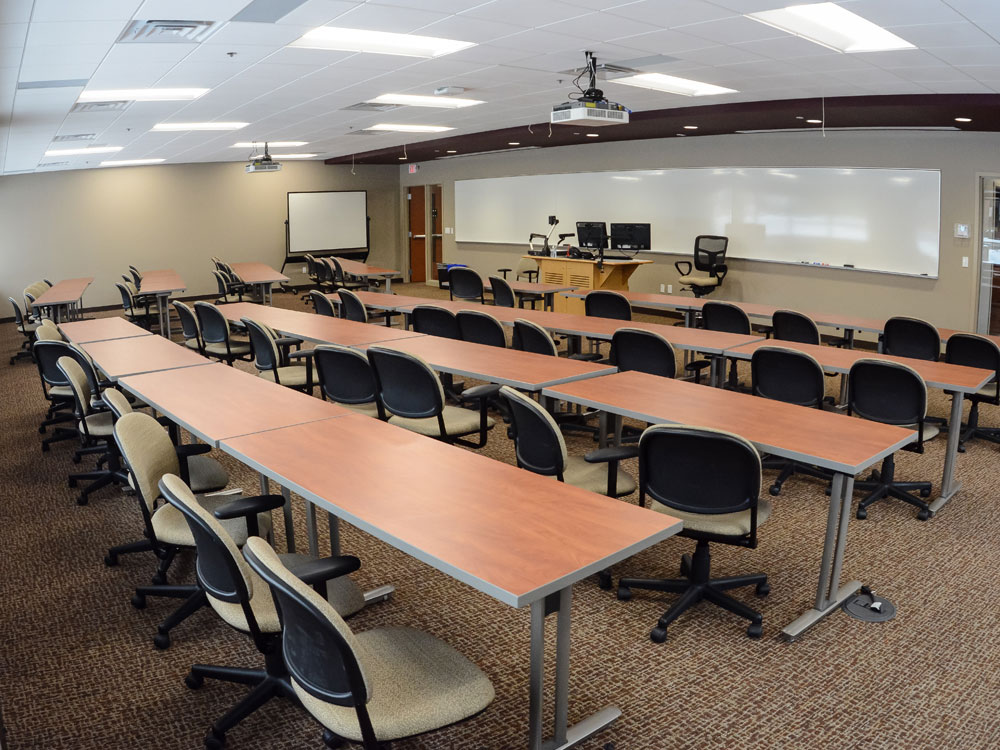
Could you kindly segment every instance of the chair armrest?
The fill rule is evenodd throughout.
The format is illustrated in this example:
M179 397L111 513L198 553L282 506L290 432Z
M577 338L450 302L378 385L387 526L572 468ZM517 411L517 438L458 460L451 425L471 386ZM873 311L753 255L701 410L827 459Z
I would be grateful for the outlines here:
M280 347L287 346L301 346L302 340L298 338L294 337L281 337L275 340L275 344Z
M341 555L313 560L300 566L296 566L293 572L295 576L308 585L312 586L357 571L361 566L360 558L350 555Z
M619 447L612 447L594 450L584 455L585 461L589 463L600 463L623 460L638 457L638 450L637 446L621 446Z
M311 349L309 350L303 350L292 352L288 354L288 359L309 358L315 356L315 351Z
M691 273L693 267L691 261L676 261L674 265L679 274L683 276ZM686 270L682 269L682 266L686 266Z
M226 520L257 515L263 512L267 512L282 507L285 501L283 496L279 494L269 494L249 497L240 497L217 508L213 514L217 519Z
M204 443L191 443L187 444L176 445L175 448L178 457L185 458L192 456L208 453L212 450L212 446Z
M501 386L494 384L485 384L467 389L460 394L461 399L464 401L482 400L498 394Z
M728 271L728 266L724 264L720 264L714 267L715 273L721 284L726 275Z

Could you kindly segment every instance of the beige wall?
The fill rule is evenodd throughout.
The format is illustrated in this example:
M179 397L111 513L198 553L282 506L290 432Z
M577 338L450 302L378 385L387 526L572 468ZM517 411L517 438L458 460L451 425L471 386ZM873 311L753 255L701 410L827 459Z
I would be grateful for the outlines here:
M353 177L349 168L314 162L285 162L281 173L246 175L241 162L82 170L54 173L0 177L0 255L3 265L0 287L3 297L3 318L12 315L5 297L19 298L24 287L44 277L52 280L88 276L96 278L83 300L89 306L121 303L114 283L131 263L142 269L173 268L186 280L189 295L207 294L216 290L209 258L215 254L230 262L259 261L280 269L285 247L286 192L290 191L368 189L368 211L372 219L372 264L399 267L399 171L394 167L358 167ZM297 281L301 263L289 264L285 273Z
M793 265L733 260L720 298L766 303L819 312L843 311L865 316L920 315L944 327L974 328L978 293L977 240L958 240L951 237L955 222L978 225L978 173L1000 173L1000 135L987 133L903 132L828 133L826 138L817 132L798 134L762 134L637 141L576 146L449 159L421 164L415 176L401 171L401 185L442 183L445 227L454 227L454 181L459 179L581 171L713 166L802 166L912 168L942 170L941 254L938 280L828 268L805 268ZM444 236L445 261L465 263L485 274L516 263L526 246L455 243L453 234ZM639 255L656 261L637 270L630 287L637 291L659 291L659 284L673 284L677 293L676 256ZM970 256L970 267L961 267L961 256ZM577 217L562 216L561 221L570 225Z

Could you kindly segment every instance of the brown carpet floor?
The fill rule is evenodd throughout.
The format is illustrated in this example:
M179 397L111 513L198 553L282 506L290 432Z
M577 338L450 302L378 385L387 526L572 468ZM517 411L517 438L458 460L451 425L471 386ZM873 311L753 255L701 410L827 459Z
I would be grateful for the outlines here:
M672 624L666 644L651 644L647 634L672 597L639 591L625 604L587 580L574 587L570 721L614 703L625 713L612 728L581 746L593 750L613 741L619 750L678 748L995 748L1000 746L1000 616L996 593L1000 563L996 474L998 445L975 441L959 459L960 494L935 518L922 524L911 507L889 501L872 506L868 520L851 522L844 580L859 578L899 606L895 621L866 625L837 612L793 645L779 638L781 628L810 605L816 583L827 505L821 481L804 478L789 480L761 534L758 550L714 547L714 573L720 575L765 571L773 589L765 600L744 589L736 595L764 612L764 638L748 640L742 620L704 604ZM199 748L208 725L245 694L244 686L209 682L194 692L181 681L192 662L258 666L261 662L249 639L227 627L211 610L202 610L174 631L172 648L158 652L150 642L156 625L176 604L170 600L152 600L143 612L129 606L132 586L147 582L155 567L151 555L129 555L114 569L101 562L106 547L139 537L141 526L135 499L114 488L98 492L87 507L78 507L64 477L75 469L70 441L42 455L36 426L44 411L36 370L30 362L0 366L3 448L0 459L0 703L11 749ZM357 578L364 587L390 582L397 587L392 601L370 607L350 620L356 630L385 625L416 626L445 639L482 667L496 685L497 699L484 713L466 723L393 745L401 749L522 748L527 744L528 612L507 607L345 525L343 548L364 560ZM303 710L277 700L229 733L230 748L321 749L320 728ZM680 555L694 544L676 537L619 565L614 575L675 576ZM937 439L921 455L899 454L898 476L939 482L945 441ZM256 474L221 454L235 486L256 492ZM498 428L484 452L500 461L513 462L512 444ZM0 351L12 351L19 341L11 324L0 330ZM176 562L170 580L193 581L190 559ZM931 413L947 415L947 402L939 391L931 391ZM594 446L588 439L571 438L570 451L581 453ZM440 291L414 285L398 291L437 297ZM275 305L301 307L296 297L275 294ZM303 503L294 498L298 530L304 540ZM996 410L985 410L983 423L998 425ZM502 499L503 486L482 488Z

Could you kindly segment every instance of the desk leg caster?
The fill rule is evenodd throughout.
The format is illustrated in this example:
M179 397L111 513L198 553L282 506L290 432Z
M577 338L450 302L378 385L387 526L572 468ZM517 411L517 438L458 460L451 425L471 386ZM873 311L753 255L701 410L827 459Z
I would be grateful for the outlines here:
M366 605L368 604L387 601L391 597L395 590L394 585L383 585L363 593L363 597Z
M610 590L612 587L612 577L610 569L600 571L597 575L599 588L603 590Z

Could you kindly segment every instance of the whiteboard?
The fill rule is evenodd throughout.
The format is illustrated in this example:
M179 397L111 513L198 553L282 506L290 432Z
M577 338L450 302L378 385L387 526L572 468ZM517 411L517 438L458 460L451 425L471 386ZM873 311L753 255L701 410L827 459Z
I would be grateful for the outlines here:
M326 251L367 248L367 191L323 191L319 192L289 192L287 196L288 204L289 254L313 253Z
M651 244L654 251L690 254L698 234L718 234L730 237L728 256L744 259L837 267L936 277L938 272L940 225L940 172L936 170L852 168L741 168L736 167L616 171L522 176L455 181L455 221L457 242L526 244L531 232L549 232L547 217L555 214L561 222L554 233L574 231L576 221L651 223Z

